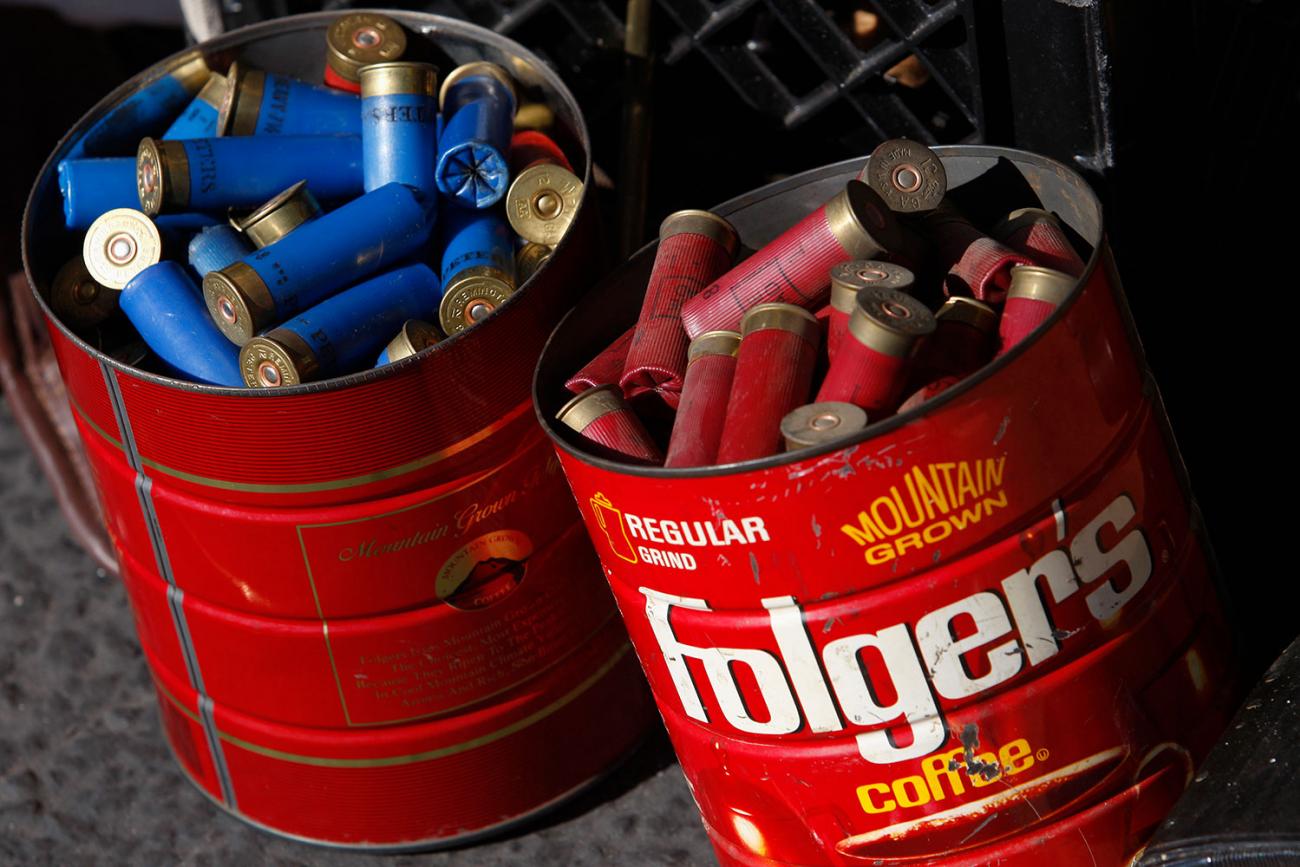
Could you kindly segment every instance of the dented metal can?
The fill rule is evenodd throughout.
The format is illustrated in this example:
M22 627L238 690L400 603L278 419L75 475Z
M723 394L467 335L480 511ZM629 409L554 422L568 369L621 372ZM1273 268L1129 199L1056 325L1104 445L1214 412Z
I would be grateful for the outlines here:
M263 830L296 839L361 850L408 850L453 845L509 830L583 791L635 747L654 716L653 706L551 448L531 412L528 385L545 336L593 279L595 209L585 202L578 220L543 268L478 328L395 364L268 393L200 384L129 366L140 355L107 354L76 334L50 307L53 277L70 256L55 168L130 100L204 55L220 70L234 57L288 76L315 76L333 12L277 19L232 32L147 70L105 99L67 135L39 175L23 221L23 253L95 484L162 715L163 733L181 772L220 808ZM506 64L529 91L552 105L576 170L590 177L590 143L578 105L549 66L517 43L466 22L415 13L392 13L411 36L450 54ZM384 236L387 209L307 245L318 260L361 231ZM159 135L192 97L186 90L147 132L124 123L124 144L88 156L127 156L144 135ZM261 251L264 261L318 222L313 220Z
M1050 159L1000 147L937 147L954 191L972 183L1007 194L1006 209L1029 204L1060 214L1091 248L1082 280L1039 328L999 358L909 412L879 420L845 439L734 465L681 469L629 466L597 456L554 424L547 425L722 865L961 865L1124 864L1135 854L1191 779L1196 764L1226 725L1239 693L1233 654L1205 535L1105 247L1099 202L1081 177ZM534 396L543 419L564 397L563 379L634 321L651 248L601 286L555 331L538 367ZM717 208L750 247L759 247L814 210L863 167L858 159L793 177Z

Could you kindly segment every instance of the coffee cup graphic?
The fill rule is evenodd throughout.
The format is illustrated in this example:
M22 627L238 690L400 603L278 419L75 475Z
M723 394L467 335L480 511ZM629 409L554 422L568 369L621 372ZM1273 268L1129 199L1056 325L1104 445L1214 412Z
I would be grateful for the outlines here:
M595 518L606 538L610 548L616 556L630 563L638 563L637 553L628 536L621 510L615 508L607 496L598 491L589 501Z

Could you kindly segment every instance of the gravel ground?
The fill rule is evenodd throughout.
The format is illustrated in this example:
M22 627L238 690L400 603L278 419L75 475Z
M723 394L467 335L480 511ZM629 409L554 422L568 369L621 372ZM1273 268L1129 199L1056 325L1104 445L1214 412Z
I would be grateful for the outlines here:
M459 850L408 856L361 856L282 840L246 826L212 804L180 775L164 743L150 681L136 637L125 593L114 578L97 570L71 539L56 505L5 404L0 400L0 864L283 865L521 865L710 865L715 863L684 780L661 730L612 776L573 803L507 838Z

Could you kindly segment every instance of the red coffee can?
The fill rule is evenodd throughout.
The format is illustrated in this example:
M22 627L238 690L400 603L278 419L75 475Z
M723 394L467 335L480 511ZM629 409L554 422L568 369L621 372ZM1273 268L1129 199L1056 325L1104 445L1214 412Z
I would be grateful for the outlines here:
M595 211L586 207L555 255L492 316L468 332L395 364L266 394L181 381L90 345L50 308L52 283L76 238L66 235L55 167L73 154L108 158L117 148L94 132L105 124L143 135L135 109L153 102L181 71L256 59L289 76L322 52L336 13L271 20L186 50L140 73L100 102L60 142L37 179L23 221L23 253L133 612L141 646L159 692L165 734L183 772L230 814L263 829L300 840L363 849L428 848L482 836L544 811L593 781L638 743L652 708L635 695L643 688L559 468L532 410L530 387L537 357L553 326L595 277ZM584 177L591 172L589 139L577 103L543 61L524 48L461 20L393 11L394 27L430 51L508 59L549 105ZM149 252L148 235L122 223L96 247L116 255L115 234L135 243L115 266L133 265Z
M859 290L848 327L848 333L816 397L817 402L832 401L853 403L871 414L885 414L894 407L905 382L907 364L917 341L935 331L934 317L922 303L902 292L877 286Z
M1001 303L1010 284L1010 269L1017 265L1033 265L1032 260L990 237L971 224L950 200L945 200L933 211L925 215L923 225L937 249L937 254L949 269L943 284L948 295L968 295L995 305Z
M602 458L550 417L565 398L563 379L636 318L652 251L643 251L586 297L554 333L537 369L534 391L718 857L723 867L956 867L1129 864L1195 774L1195 765L1224 730L1240 696L1237 666L1204 529L1106 247L1101 206L1085 178L1048 158L1000 147L936 147L961 193L1030 189L1091 248L1084 277L1048 321L1008 352L909 413L877 420L839 442L732 465L682 469L633 466ZM787 178L717 207L745 238L770 239L863 167L859 158ZM1026 202L987 200L1004 211Z
M897 264L875 260L858 260L838 264L831 271L831 289L829 319L827 338L828 355L832 361L847 330L849 319L855 306L858 291L869 286L882 286L902 292L908 292L914 283L914 275L909 269Z
M691 341L682 391L664 466L669 467L688 467L707 466L715 463L736 366L736 355L742 336L736 332L719 331L706 333Z
M1005 353L1031 333L1051 315L1069 295L1078 282L1076 278L1061 272L1038 266L1018 266L1012 269L1012 279L999 327L1000 346L997 355Z
M657 465L662 464L664 459L657 445L640 420L624 400L620 388L615 385L604 385L589 390L571 399L556 415L557 420L572 428L589 441L626 460Z
M828 301L830 267L847 259L870 259L899 245L899 226L883 199L866 185L853 179L837 195L710 285L682 306L682 320L691 339L712 330L736 330L749 309L764 303L790 303L814 311Z
M657 251L636 329L620 381L628 399L650 390L658 391L671 406L675 406L682 389L690 340L682 326L681 307L730 267L738 245L738 237L733 227L724 219L706 211L686 210L670 214L661 224Z
M1051 212L1037 208L1023 208L1011 212L991 233L993 237L1010 247L1033 258L1037 264L1062 272L1077 278L1083 273L1084 263L1068 239L1058 219Z
M788 412L808 400L821 330L815 317L805 309L792 304L772 303L759 305L746 313L741 324L742 339L737 354L734 379L727 406L716 462L726 464L775 454L781 451L781 421Z

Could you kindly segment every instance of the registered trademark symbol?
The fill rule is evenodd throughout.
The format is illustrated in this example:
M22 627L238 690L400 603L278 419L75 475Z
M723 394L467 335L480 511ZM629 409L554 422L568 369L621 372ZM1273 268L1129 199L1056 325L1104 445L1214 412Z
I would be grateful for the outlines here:
M1035 753L1037 761L1046 761L1051 753L1046 749L1040 749Z

